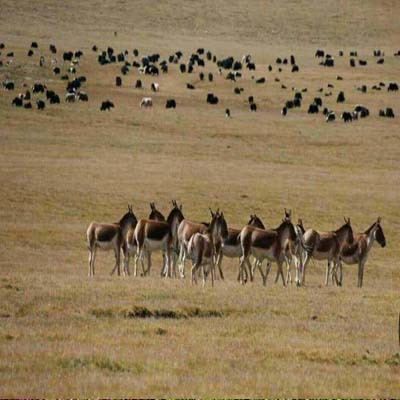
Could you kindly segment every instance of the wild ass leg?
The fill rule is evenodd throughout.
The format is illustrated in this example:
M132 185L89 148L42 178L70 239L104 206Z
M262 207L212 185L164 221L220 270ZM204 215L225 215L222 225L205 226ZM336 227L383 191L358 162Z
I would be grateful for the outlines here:
M150 276L151 266L151 252L149 251L145 252L147 253L147 268L144 274L146 276Z
M265 275L265 282L267 282L267 278L270 271L272 265L270 261L267 261Z
M120 249L118 245L114 245L114 251L115 255L116 263L111 273L112 276L117 268L118 277L119 275L120 277Z
M166 277L172 278L171 261L170 247L171 246L167 245L165 251L165 261L167 270L165 276Z
M179 267L181 278L184 278L185 276L185 266L186 252L185 245L182 240L182 242L180 246L180 252L179 259L180 263Z
M303 262L302 273L301 280L301 284L304 285L305 285L305 278L306 268L311 258L311 256L307 253L306 252L305 258Z
M213 258L211 258L210 266L211 270L211 281L212 287L214 286L215 274L215 267ZM223 277L222 278L223 280Z
M263 283L263 286L266 286L266 275L264 275L262 268L262 261L256 260L257 266L261 275Z
M327 264L326 275L325 286L328 286L329 281L330 269L330 261L332 260L328 259Z
M287 267L286 284L287 285L292 284L291 269L291 258L289 256L285 255L285 259Z
M129 276L130 275L129 268L130 254L127 250L124 256L124 274L125 276Z
M281 276L284 288L286 286L285 281L284 275L283 272L283 260L278 260L277 265L278 263L278 268L277 275L275 281L276 284L277 282L280 276Z
M223 249L220 249L216 263L220 276L221 279L224 280L224 277L221 266L223 257L222 250Z
M358 288L362 288L363 281L363 277L364 267L365 263L361 260L360 259L358 266L358 282L357 286Z
M94 264L96 252L96 248L94 246L89 252L89 277L93 277L94 275Z

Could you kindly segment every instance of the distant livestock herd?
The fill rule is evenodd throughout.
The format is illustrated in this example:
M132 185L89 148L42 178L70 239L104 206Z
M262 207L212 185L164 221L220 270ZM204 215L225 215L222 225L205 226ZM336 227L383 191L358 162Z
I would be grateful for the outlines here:
M365 231L355 234L349 218L345 218L344 224L338 228L330 231L320 231L310 228L305 230L301 218L296 225L291 220L292 215L291 210L284 210L284 216L281 223L275 229L267 228L257 215L251 215L247 224L240 229L229 228L223 212L211 210L210 222L194 222L183 215L182 206L172 200L172 208L167 218L157 209L154 203L150 203L151 211L149 217L138 220L130 206L118 223L103 223L91 222L87 229L86 242L89 252L89 277L94 276L94 264L97 249L114 250L116 262L111 274L117 270L120 276L120 266L121 250L123 255L123 272L126 276L130 275L129 262L131 255L135 259L134 276L137 276L137 264L140 259L143 276L149 275L152 263L151 258L153 252L161 251L163 256L161 276L185 278L185 260L191 260L191 281L197 283L197 278L201 270L204 285L209 274L213 286L217 271L223 280L222 261L224 257L239 259L238 281L244 284L249 280L253 282L255 270L259 270L264 286L273 262L278 266L275 284L281 276L284 286L292 283L291 268L292 260L295 266L295 285L305 285L306 268L311 259L327 261L325 285L331 280L334 285L342 286L342 263L358 265L358 287L362 287L364 267L373 244L377 242L381 247L385 247L386 241L381 224L381 218L377 218ZM286 279L283 272L284 262L287 268ZM266 260L265 272L261 265Z
M112 47L108 47L104 50L99 50L95 44L91 49L98 54L97 61L102 66L113 64L120 64L121 75L125 76L133 69L137 69L138 73L157 77L160 73L167 74L174 65L178 65L178 69L180 73L189 75L194 74L197 68L204 69L207 62L212 64L220 76L227 70L225 79L235 83L243 77L242 70L254 71L258 70L250 54L245 55L237 61L233 56L219 59L214 54L200 47L183 62L183 51L177 51L164 59L157 53L139 57L139 50L135 48L132 52L133 60L128 61L130 53L127 49L116 54ZM54 44L50 44L49 49L52 58L49 64L54 75L61 75L61 79L67 81L66 92L64 96L65 102L70 103L77 101L89 101L89 95L80 88L86 81L86 76L76 76L83 54L81 50L63 52L61 62L56 59L57 49ZM46 99L36 98L36 105L39 110L44 110L47 101L51 105L60 103L61 96L51 90L44 84L37 82L31 88L33 94L45 93ZM289 110L302 107L303 95L309 90L305 88L298 90L293 87L294 97L286 101L281 110L282 117L288 115ZM282 72L282 66L289 65L293 74L299 72L300 68L293 54L288 57L277 57L275 62L276 66L268 65L268 72L277 71ZM350 122L356 119L364 118L370 115L369 109L362 105L357 105L354 109L342 112L340 118L345 122ZM26 90L11 101L12 106L27 108L32 108L30 91ZM335 58L320 48L315 53L315 58L324 59L318 63L323 66L331 68L335 66ZM318 114L323 103L322 97L314 97L307 110L308 114ZM380 82L370 88L377 91L387 86L387 92L398 92L398 86L396 82ZM354 68L357 60L360 67L367 67L367 60L358 59L358 51L350 51L349 65ZM332 122L336 120L336 112L325 107L321 110L327 122ZM209 82L214 82L214 73L201 70L198 74L199 83L207 78ZM392 107L387 107L378 111L377 116L395 118L395 113ZM216 94L209 92L206 96L206 104L217 105L220 100ZM154 103L152 98L147 96L140 101L140 108L151 109ZM11 91L15 90L15 83L12 79L8 78L2 82L4 90ZM378 57L377 64L384 64L385 56L384 52L376 48L373 52L373 57ZM256 112L259 108L253 96L248 96L248 107L251 112ZM113 102L108 99L101 102L100 111L111 110L114 106ZM6 52L7 61L0 60L0 68L12 63L14 52ZM177 101L173 98L167 98L165 108L174 110L177 106ZM32 42L27 54L31 58L39 48L38 42ZM153 81L150 86L151 91L155 94L161 90L159 83ZM257 86L267 82L267 78L251 76ZM345 93L341 90L337 96L337 103L345 103ZM115 84L118 88L123 86L123 80L121 76L115 76ZM239 96L245 90L241 87L234 87L233 92ZM326 97L333 95L332 90L325 92L323 87L318 90ZM143 82L137 78L134 88L143 89ZM41 54L39 62L40 67L46 67L45 57ZM186 83L187 90L196 90L196 83ZM356 89L364 93L368 90L366 84ZM225 111L225 117L231 117L231 111L228 107ZM0 57L6 45L0 42ZM339 50L338 56L343 58L344 52ZM328 84L328 89L334 89L334 84ZM344 80L342 76L336 76L338 81ZM280 82L280 78L276 76L273 81ZM287 85L281 84L281 89L287 89ZM393 55L400 56L400 50Z

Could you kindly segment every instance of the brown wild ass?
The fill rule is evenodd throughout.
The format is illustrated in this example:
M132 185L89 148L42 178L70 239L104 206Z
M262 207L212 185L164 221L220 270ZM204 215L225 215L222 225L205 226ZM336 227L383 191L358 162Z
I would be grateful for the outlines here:
M136 226L136 222L135 225L129 228L126 234L123 247L124 259L124 268L125 274L130 275L129 265L130 259L131 254L136 258L137 254L137 250L136 243L134 239L134 231ZM153 220L161 221L165 221L165 218L162 213L157 210L154 202L150 204L151 211L148 219ZM135 268L134 272L134 276L137 276L137 271Z
M149 274L151 267L151 253L160 249L163 253L163 266L161 270L161 276L172 277L171 262L171 251L174 241L174 233L177 229L177 227L184 218L180 208L175 203L166 221L161 221L146 219L139 220L134 232L134 238L137 248L137 257L135 261L135 275L137 270L137 258L140 258L144 275ZM144 257L147 253L147 270L144 269ZM176 277L176 271L174 267L174 274Z
M345 244L341 251L339 264L334 266L332 273L335 277L336 282L340 285L342 284L342 261L346 264L358 264L358 278L357 287L361 288L363 283L363 277L364 267L373 244L374 244L375 239L383 249L386 245L386 240L380 223L382 219L379 217L366 231L355 235L354 242L351 244ZM337 271L340 275L340 278L337 277Z
M133 214L132 207L128 205L128 211L121 219L118 223L106 224L102 223L92 222L89 226L86 233L87 239L87 246L89 250L89 277L94 276L94 263L97 249L109 250L113 249L115 254L116 263L111 273L111 276L118 268L118 275L120 275L120 252L122 247L125 253L124 239L130 228L135 226L137 222L135 215Z
M271 266L270 262L275 262L279 265L275 283L281 275L284 287L285 281L283 274L282 265L284 261L289 262L289 255L295 255L295 246L298 239L293 225L290 220L291 212L287 212L285 208L285 217L279 227L275 229L271 229L267 230L249 226L245 226L240 233L240 239L242 250L242 256L240 259L240 280L243 285L245 282L243 278L244 265L248 257L251 255L255 258L256 265L259 269L263 279L263 284L266 285L267 277ZM261 266L264 259L268 259L265 276L262 271Z
M224 278L221 266L222 262L224 256L230 258L240 258L242 255L242 251L240 241L240 235L241 229L228 228L228 234L226 238L220 243L216 245L216 256L217 254L216 263L222 281ZM260 218L255 214L254 215L250 215L250 219L247 225L265 229L265 227ZM249 270L251 282L253 279L253 275L254 271L252 267L249 259L247 259L246 264ZM244 278L247 280L248 275L246 266L244 272L246 277ZM238 281L240 278L240 274L238 274Z
M203 274L203 288L205 285L206 278L208 273L206 272L205 267L208 266L211 273L211 278L212 286L214 285L215 265L215 250L214 237L224 240L228 234L228 230L226 221L222 212L217 211L213 216L212 221L206 229L205 233L200 233L198 232L193 234L190 239L187 247L189 256L192 260L191 279L192 285L194 281L197 283L196 274L200 268Z
M312 229L304 230L301 220L301 228L304 232L302 238L305 250L302 265L299 266L301 273L301 284L305 286L305 275L307 266L312 256L317 260L327 260L325 285L328 285L331 266L332 262L334 267L339 263L339 259L342 249L347 245L353 243L354 238L350 220L350 218L344 218L345 224L338 229L334 231L320 232Z
M219 217L219 208L215 213L210 209L212 219L210 224L204 222L200 223L193 222L186 219L183 220L180 224L177 231L177 238L179 245L179 264L179 270L181 278L185 278L185 262L188 255L188 244L191 237L196 233L206 233L208 226L212 224L213 219ZM221 242L218 232L214 229L211 233L213 237L213 243L217 243Z

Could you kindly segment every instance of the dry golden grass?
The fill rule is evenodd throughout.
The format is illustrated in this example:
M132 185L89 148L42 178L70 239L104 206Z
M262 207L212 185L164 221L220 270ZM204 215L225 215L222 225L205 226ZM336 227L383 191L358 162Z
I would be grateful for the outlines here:
M1 231L0 236L0 397L55 396L215 397L264 396L399 396L399 367L397 332L400 274L398 266L400 133L398 119L382 119L377 116L379 108L392 106L397 115L400 111L399 95L384 91L362 94L355 87L399 80L399 58L394 58L400 30L395 16L400 13L398 1L336 3L327 1L269 2L154 2L143 1L110 3L86 1L24 3L4 0L1 6L0 41L17 54L13 63L0 69L1 80L8 76L17 82L16 92L0 92ZM138 217L148 216L148 202L153 201L167 214L172 197L183 203L184 215L193 220L206 220L209 206L223 209L230 225L240 227L255 210L269 226L279 225L283 207L292 208L307 226L326 231L340 225L344 216L351 216L355 230L364 230L380 214L388 243L385 249L374 247L367 263L362 291L356 288L356 267L344 266L344 288L323 287L324 263L310 264L307 288L284 288L269 281L265 289L258 276L255 283L241 288L236 281L237 260L224 260L227 279L211 288L191 287L188 280L163 280L158 276L161 259L157 255L150 279L109 277L114 258L109 252L97 255L95 279L87 279L86 227L91 220L116 221L131 202ZM186 90L186 82L197 82L197 74L181 76L176 67L158 78L142 77L146 87L140 93L132 87L139 74L133 69L123 80L122 89L113 85L120 66L98 66L92 43L102 48L111 45L118 51L138 47L141 53L160 52L163 58L180 48L186 56L202 46L221 57L251 53L257 65L256 77L267 76L267 84L256 86L248 70L235 85L216 74L216 67L206 63L206 71L214 72L215 82L197 83L195 92ZM88 103L48 106L45 111L13 109L9 104L24 82L44 81L62 95L65 84L37 64L41 50L49 61L48 45L54 42L60 51L82 49L85 53L77 74L87 76ZM370 108L372 116L359 122L326 124L321 116L308 116L305 110L321 86L334 83L333 96L322 99L328 107L340 112L361 103ZM284 101L294 96L290 87L307 88L302 108L282 118L279 111ZM319 46L336 55L341 48L347 53L332 70L320 67L313 55ZM292 75L288 66L278 75L274 63L275 57L295 54L301 71ZM139 110L140 97L148 94L151 81L161 83L152 112ZM353 48L370 63L365 68L349 69L347 54ZM374 47L386 50L385 65L377 66L371 54ZM108 97L117 105L111 113L99 113L100 102ZM217 94L221 102L215 108L204 103L208 90ZM260 111L250 113L245 99L254 94ZM140 306L161 317L133 318ZM38 40L40 48L31 59L25 55L32 40ZM176 97L178 105L175 111L164 110L165 98ZM337 91L345 90L346 104L335 105ZM233 95L234 85L246 89L241 96ZM231 108L232 119L224 119L224 108ZM267 72L267 64L274 64L274 72ZM289 90L279 89L282 82Z

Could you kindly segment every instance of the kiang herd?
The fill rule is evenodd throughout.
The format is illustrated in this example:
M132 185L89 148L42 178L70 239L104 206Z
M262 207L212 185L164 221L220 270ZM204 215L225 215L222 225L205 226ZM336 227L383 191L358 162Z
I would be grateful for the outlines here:
M248 280L253 281L257 269L265 286L272 263L277 263L276 284L281 276L284 287L292 283L291 264L295 269L295 284L299 286L306 284L306 270L311 259L327 261L325 283L342 286L342 263L358 265L358 287L362 288L364 267L371 249L375 241L383 248L387 244L381 224L381 218L377 218L363 233L353 233L350 218L344 218L344 224L337 229L330 231L318 231L311 228L305 229L300 218L296 225L291 221L292 211L284 209L283 220L276 229L267 228L257 215L251 215L247 224L241 229L228 228L224 214L221 210L211 211L210 222L194 222L185 218L181 206L173 199L171 211L166 218L156 207L154 203L150 203L151 212L148 218L138 220L132 210L132 206L128 205L128 210L118 222L109 224L92 222L87 229L87 244L89 251L89 277L94 277L94 264L97 249L114 250L116 262L111 274L117 271L120 276L121 250L123 257L123 275L130 275L129 263L130 257L134 256L134 276L137 276L137 265L140 260L142 270L141 276L150 276L152 252L161 251L164 258L160 276L185 278L185 263L188 258L191 262L191 282L197 284L197 279L201 272L203 287L209 274L212 286L219 273L219 278L223 280L222 261L224 257L239 258L238 281L244 285ZM283 268L285 263L287 271L285 278ZM266 259L265 270L261 267Z

